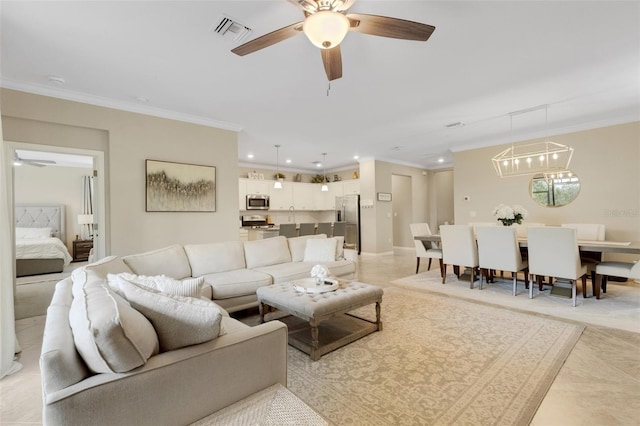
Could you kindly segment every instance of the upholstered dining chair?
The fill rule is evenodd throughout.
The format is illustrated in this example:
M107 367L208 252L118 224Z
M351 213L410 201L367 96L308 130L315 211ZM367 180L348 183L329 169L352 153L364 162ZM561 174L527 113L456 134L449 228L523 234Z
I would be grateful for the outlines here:
M333 236L332 228L332 224L329 222L326 222L322 223L318 223L316 231L316 234L325 234L329 238Z
M443 254L442 275L442 282L444 285L446 278L446 269L447 265L454 265L454 272L459 276L459 270L460 266L470 268L470 288L474 289L475 273L479 265L478 258L478 250L472 226L465 225L440 225L441 247Z
M333 226L333 236L345 236L346 234L346 222L335 222Z
M587 268L581 263L577 240L577 233L574 228L552 227L537 227L528 229L528 236L527 240L530 284L529 289L529 297L533 298L533 283L532 276L535 275L538 280L545 276L570 280L572 285L572 306L576 307L576 284L578 279L582 280L583 297L587 298L586 289Z
M513 272L513 289L512 293L515 297L517 290L517 273L523 270L525 283L528 281L528 265L527 261L523 261L517 239L517 232L515 228L511 226L498 226L494 227L481 227L477 228L477 238L479 265L481 270L480 285L481 290L484 277L493 278L493 270Z
M576 229L578 240L591 241L601 241L605 240L605 234L606 228L604 224L576 223L566 223L561 225L563 227ZM581 262L587 266L588 272L592 279L592 284L595 285L596 265L602 261L602 253L585 252L581 252Z
M416 266L416 275L419 271L420 261L421 258L428 258L428 270L430 270L432 259L438 259L439 261L441 273L443 268L442 259L442 251L438 246L436 242L429 243L430 248L427 249L422 241L416 240L414 238L414 244L416 252L416 257L417 261ZM426 223L414 223L410 225L412 237L423 236L431 236L432 233L428 224Z
M288 238L296 237L297 233L296 224L292 223L288 224L280 224L279 227L279 236L284 236Z
M299 236L312 235L315 233L315 223L300 223L299 232Z
M606 294L606 283L609 276L621 277L629 279L640 279L640 260L633 262L620 262L608 261L599 263L596 267L595 276L594 293L597 299L600 299L601 288Z

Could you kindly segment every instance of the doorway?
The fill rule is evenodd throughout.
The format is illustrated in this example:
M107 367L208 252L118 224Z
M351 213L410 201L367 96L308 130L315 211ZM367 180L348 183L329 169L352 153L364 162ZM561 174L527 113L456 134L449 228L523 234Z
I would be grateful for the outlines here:
M8 165L12 171L8 189L12 198L11 221L15 223L14 215L16 204L65 204L65 220L66 234L64 243L72 254L76 235L82 235L79 220L83 207L83 175L93 175L95 232L93 232L93 259L98 260L106 255L106 206L104 152L98 151L5 141L5 153ZM38 275L28 276L14 280L14 311L15 319L44 315L50 303L56 283L65 276L76 266L72 263L64 267L64 272L60 274ZM68 160L85 162L79 167L57 167ZM20 193L27 190L29 194ZM71 187L62 188L65 184Z
M393 228L393 247L413 247L413 240L410 231L410 224L412 221L413 201L412 194L412 178L409 176L392 174L392 192Z

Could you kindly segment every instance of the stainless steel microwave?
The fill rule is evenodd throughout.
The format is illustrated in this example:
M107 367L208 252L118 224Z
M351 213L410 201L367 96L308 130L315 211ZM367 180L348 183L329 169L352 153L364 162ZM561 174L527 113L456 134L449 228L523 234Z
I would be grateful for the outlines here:
M246 196L246 210L269 210L269 195L258 195L260 194L252 195L251 194Z

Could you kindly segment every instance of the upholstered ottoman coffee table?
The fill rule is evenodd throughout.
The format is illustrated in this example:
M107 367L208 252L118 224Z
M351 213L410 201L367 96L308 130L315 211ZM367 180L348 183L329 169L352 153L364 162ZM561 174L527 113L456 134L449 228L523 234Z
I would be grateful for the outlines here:
M315 361L325 354L374 332L382 330L381 307L383 292L381 288L361 282L340 282L335 290L322 293L307 293L296 289L296 281L276 284L257 289L261 321L264 322L264 316L270 306L290 314L298 319L297 321L286 318L279 318L289 326L289 344L306 353ZM375 303L375 322L349 314L351 311Z

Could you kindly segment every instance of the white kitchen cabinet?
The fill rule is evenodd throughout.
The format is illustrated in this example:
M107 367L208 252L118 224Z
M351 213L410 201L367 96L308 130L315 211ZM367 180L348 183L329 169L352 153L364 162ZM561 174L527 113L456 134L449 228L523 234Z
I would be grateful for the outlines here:
M320 185L309 183L295 183L295 186L293 186L293 205L296 210L313 210L314 208L313 190L316 189L320 192Z
M293 197L293 188L296 183L290 182L282 182L282 189L277 189L273 188L273 182L269 181L271 182L269 193L270 197L270 210L288 210L292 206L294 206Z
M331 210L331 200L330 191L325 192L321 191L321 185L316 185L312 193L314 210L322 211L323 210Z
M269 185L273 186L273 181L262 180L246 179L246 188L247 194L251 194L268 195L269 193Z

